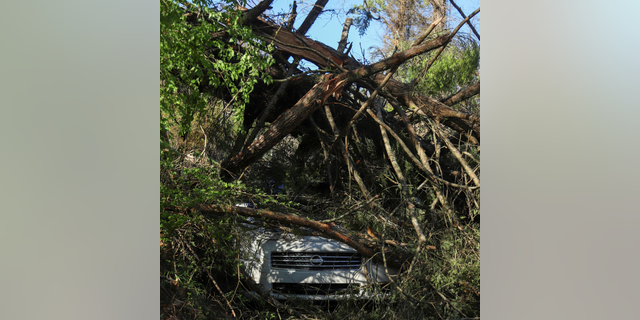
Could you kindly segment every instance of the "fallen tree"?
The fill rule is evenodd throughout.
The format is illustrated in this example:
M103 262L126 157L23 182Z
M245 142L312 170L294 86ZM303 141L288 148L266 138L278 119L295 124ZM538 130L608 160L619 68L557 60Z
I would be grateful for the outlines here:
M411 52L402 52L385 60L385 67L381 69L370 66L366 68L355 59L326 45L307 38L261 19L256 19L250 23L257 35L273 42L279 50L299 57L313 63L321 68L326 67L337 69L341 71L362 69L363 71L357 73L360 79L401 64L417 55L446 45L453 38L454 33L439 37L438 45L413 47ZM447 99L445 103L433 99L423 94L413 92L412 88L396 80L391 80L387 86L390 95L407 105L418 109L427 116L444 121L443 124L452 126L455 130L464 134L471 132L470 135L478 144L480 139L480 118L453 111L449 106L463 100L479 94L479 83L475 85L460 90L460 94L456 95L456 99ZM374 79L377 83L381 83L384 76L378 74ZM461 24L465 23L480 10L465 18ZM350 82L357 81L353 77Z
M173 274L193 280L190 293L197 295L203 283L225 311L216 316L237 316L238 300L232 299L242 282L232 239L239 236L237 216L260 218L260 222L287 232L313 234L343 242L362 254L402 270L395 283L406 299L399 302L405 316L461 318L475 315L479 309L479 192L480 186L479 43L460 34L460 27L469 23L479 10L465 16L457 26L442 25L443 18L432 18L420 33L405 43L398 41L394 50L384 51L384 58L371 62L353 57L348 40L349 27L358 22L347 16L337 49L306 37L329 1L318 0L309 13L297 5L276 20L269 10L272 0L265 0L248 9L238 7L236 2L172 1L161 2L161 143L162 157L161 192L162 272L171 284ZM275 308L300 317L307 311L276 304ZM262 209L233 207L233 203L254 202ZM298 30L293 23L308 13ZM262 318L268 315L258 313L246 317Z

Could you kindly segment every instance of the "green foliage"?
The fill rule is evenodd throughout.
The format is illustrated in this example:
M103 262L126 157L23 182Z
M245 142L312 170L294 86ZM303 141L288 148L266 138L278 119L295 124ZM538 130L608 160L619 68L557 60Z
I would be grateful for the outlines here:
M461 47L455 47L444 51L435 63L431 67L423 79L418 85L418 88L424 90L427 94L448 93L453 93L461 87L474 83L477 79L476 72L479 68L480 56L480 48L474 43ZM423 60L419 65L418 70L422 70L426 67L427 61Z
M236 2L229 0L219 3L208 0L191 1L190 15L186 14L179 1L173 0L161 0L160 35L160 70L161 92L160 98L161 114L161 131L177 124L179 136L186 135L196 114L203 112L206 105L212 101L216 95L227 95L238 110L235 115L242 117L242 111L248 100L254 85L261 76L268 83L271 77L262 73L274 60L268 53L273 48L256 39L249 28L240 24L240 12L235 10Z
M442 306L442 312L450 313L452 317L462 317L461 311L467 317L478 316L479 307L480 273L479 247L480 231L478 225L469 225L464 228L447 230L439 236L440 250L432 258L432 262L429 267L430 275L430 285L438 292L446 297L447 304Z
M355 5L350 9L348 10L347 14L354 15L353 21L353 25L357 28L360 36L364 35L369 26L370 26L371 20L378 19L377 16L380 12L386 8L384 0L365 0L362 5Z
M290 205L280 198L276 198L254 191L240 182L225 182L219 178L219 165L197 165L181 157L173 158L166 151L161 162L160 214L161 254L161 307L164 318L215 319L225 318L226 311L211 301L224 301L223 293L233 306L243 305L246 301L236 294L241 277L239 273L238 246L247 241L236 216L223 214L215 215L204 215L191 209L198 204L209 204L229 206L249 199L264 207ZM257 318L264 318L265 314L276 312L268 307L258 308ZM244 306L243 315L252 312Z
M429 62L433 58L433 54L417 57L412 62L402 66L395 75L403 81L412 81L417 78L420 79L415 88L418 91L431 96L440 97L455 93L461 88L476 83L479 79L478 72L480 65L480 48L474 41L453 43L444 50L431 66L425 74L424 72Z
M161 281L163 310L168 314L180 314L197 319L218 318L212 315L215 311L210 302L210 298L218 292L211 280L220 281L230 276L235 276L237 252L234 243L237 234L229 231L237 229L235 218L227 216L207 217L191 210L194 205L203 203L228 205L244 191L245 187L237 183L225 183L218 178L218 173L215 167L200 168L174 164L174 160L163 160L161 164L161 180L160 197L161 211L160 216L161 250Z

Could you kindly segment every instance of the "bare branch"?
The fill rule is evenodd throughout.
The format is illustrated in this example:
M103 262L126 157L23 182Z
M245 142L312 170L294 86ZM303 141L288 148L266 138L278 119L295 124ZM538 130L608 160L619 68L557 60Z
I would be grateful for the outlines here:
M341 134L336 140L340 140L340 139L348 134L349 130L353 124L355 122L365 109L369 107L376 97L380 91L387 83L398 69L399 65L395 65L389 72L378 86L370 96L368 100L364 103L352 118L348 125L346 125ZM438 21L433 22L417 40L413 44L410 49L415 47L419 45L431 32L435 27L443 19L439 19ZM334 144L328 149L332 150Z
M453 95L440 101L446 105L451 106L463 101L480 93L480 82L479 82L471 86L465 88L459 91Z
M296 8L297 10L297 5L295 0L293 2L291 13L290 12L286 25L285 23L285 28L289 30L292 30L297 15Z
M263 0L263 1L259 3L255 6L247 11L243 12L241 24L247 25L251 23L252 21L256 19L265 11L270 8L270 6L273 1L274 0Z
M425 168L430 173L435 176L435 175L430 166L428 158L425 151L420 144L417 138L415 131L402 107L399 106L397 101L391 100L390 102L394 108L400 115L402 120L407 128L407 131L414 144L414 148L417 150L419 158L422 164ZM421 189L421 186L428 181L430 184L432 189L436 195L436 199L441 203L445 210L448 210L448 203L445 198L440 188L433 179L428 179L416 189L416 192Z
M342 53L345 50L348 38L349 30L353 20L352 18L347 18L344 23L343 30L341 35L341 39L339 42L338 46L337 51Z
M415 215L415 206L411 200L407 184L401 169L397 162L395 155L392 149L384 126L380 125L380 130L388 157L399 181L402 192L406 201L409 213L410 219L413 225L418 237L420 247L425 241L426 243L426 238L419 224ZM381 112L379 106L378 111L377 117L382 121L382 117ZM366 110L370 112L370 110Z
M445 134L440 131L440 127L434 126L436 132L445 143L447 147L461 164L467 173L473 180L477 187L480 187L480 180L468 164L464 159L459 151L451 142L446 136Z
M461 188L466 189L475 189L478 187L471 187L454 183L452 183L441 178L432 173L423 166L421 162L417 159L398 135L381 120L376 117L371 110L367 109L367 113L371 116L371 118L375 121L381 126L385 128L394 138L413 162L419 168L426 174L431 178L443 183L449 186Z
M317 0L313 8L303 22L300 27L296 32L297 33L301 35L305 35L318 16L324 8L324 7L328 1L329 0Z
M451 3L457 10L463 18L464 19L466 19L466 15L465 15L460 7L452 0L450 0ZM480 40L480 37L478 33L472 24L470 20L466 20L468 25L479 40Z
M348 215L353 213L367 205L380 197L379 196L378 194L367 201L358 205L358 206L348 211L342 215L341 216L330 219L319 221L323 223L328 223L337 221L343 218Z
M348 167L348 171L350 175L353 174L355 180L364 195L365 199L369 200L373 200L370 193L353 162L349 154L348 150L341 140L337 140L338 144L344 159L344 160ZM325 111L325 115L331 127L335 137L339 137L339 130L336 125L329 107L326 104L324 107ZM369 204L373 201L368 201ZM372 204L372 207L376 204ZM330 152L330 149L327 151Z

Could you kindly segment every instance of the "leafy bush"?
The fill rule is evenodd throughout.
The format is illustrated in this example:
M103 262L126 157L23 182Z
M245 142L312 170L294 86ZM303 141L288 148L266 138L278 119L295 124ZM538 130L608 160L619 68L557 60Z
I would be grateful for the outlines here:
M179 135L186 135L196 114L203 112L206 105L212 102L215 94L229 95L234 102L234 106L241 112L234 113L238 117L242 117L244 107L254 86L261 77L268 84L271 78L262 72L274 61L268 53L274 48L256 39L249 27L243 26L240 22L241 13L235 9L238 2L227 0L217 2L206 0L191 1L191 6L197 7L199 18L184 14L183 2L172 0L161 0L160 35L161 125L162 131L175 124L179 125ZM190 23L190 19L197 19L197 22ZM240 5L246 4L243 0Z

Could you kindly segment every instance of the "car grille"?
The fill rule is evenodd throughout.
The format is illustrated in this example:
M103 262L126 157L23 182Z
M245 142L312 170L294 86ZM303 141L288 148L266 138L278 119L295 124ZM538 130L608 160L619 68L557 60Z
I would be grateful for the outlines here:
M361 258L360 254L352 252L271 252L271 268L277 268L300 269L314 270L333 269L345 269L349 270L354 269L359 269L361 265Z
M346 293L357 294L360 288L358 285L348 284L308 284L286 283L273 283L273 290L278 293L285 294L310 295L318 295L341 294Z

